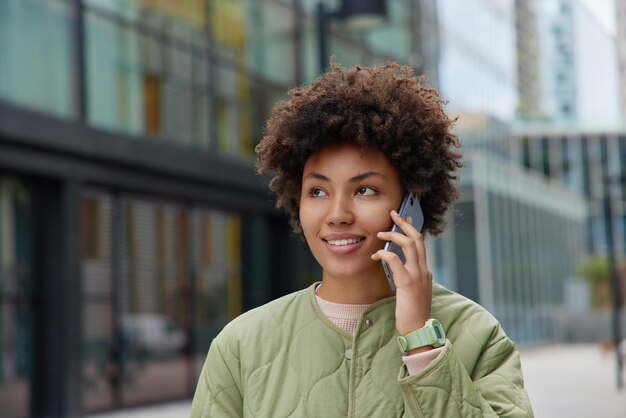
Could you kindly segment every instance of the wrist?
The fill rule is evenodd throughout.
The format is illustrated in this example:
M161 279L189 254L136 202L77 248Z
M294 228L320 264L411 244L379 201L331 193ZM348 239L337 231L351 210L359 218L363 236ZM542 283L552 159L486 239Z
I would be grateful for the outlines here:
M425 346L416 348L410 350L405 353L405 356L408 356L422 353L435 349L435 347L431 346Z
M405 321L407 322L400 321L396 321L396 328L398 335L404 336L420 329L425 326L426 322L430 317L420 318L411 318L411 321Z

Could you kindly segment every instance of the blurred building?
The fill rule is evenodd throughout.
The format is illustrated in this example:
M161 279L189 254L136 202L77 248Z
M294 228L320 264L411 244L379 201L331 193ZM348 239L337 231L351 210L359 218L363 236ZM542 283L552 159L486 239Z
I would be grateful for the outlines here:
M579 0L516 0L518 88L519 95L518 122L540 122L563 125L592 126L601 130L607 126L613 127L620 124L621 114L619 99L620 82L616 35L590 11L589 5Z
M587 6L574 3L575 29L576 80L577 94L577 124L587 130L593 129L597 131L624 129L624 115L621 110L620 97L620 73L617 36L614 30L596 17Z
M0 403L3 417L72 417L86 413L190 397L211 340L228 320L247 309L318 280L320 273L302 241L291 234L284 214L277 211L253 165L253 150L272 105L292 86L314 79L319 69L316 18L317 0L4 0L0 2ZM422 9L420 1L388 0L387 24L369 33L353 33L341 19L331 19L327 35L331 50L340 64L370 64L395 60L426 69L438 51L425 41L418 19L433 19L434 3ZM339 1L328 1L329 10L339 6Z
M615 202L622 202L619 178L624 155L622 142L626 126L620 98L620 89L624 83L623 71L620 66L623 27L618 23L616 31L589 9L591 2L564 0L550 0L546 1L518 0L518 26L525 29L518 32L518 65L530 74L535 67L539 68L539 97L524 92L529 88L522 84L522 72L520 72L520 118L516 121L512 141L513 160L583 194L589 202L589 218L587 222L587 245L592 253L606 253L606 218L603 207L606 188L603 179L607 167L615 189L613 195ZM613 225L618 253L624 253L624 223L619 203L613 203ZM615 2L618 21L625 2L619 0Z
M555 332L564 303L564 290L566 282L572 275L573 266L587 253L584 227L587 216L587 205L581 194L550 182L542 176L503 160L495 159L485 151L465 152L465 166L461 180L461 194L450 220L454 225L434 245L431 263L436 278L447 286L481 303L500 320L508 335L520 344L528 344L553 341L559 333Z
M509 127L516 117L516 109L518 101L515 37L516 29L516 12L514 0L485 1L478 4L461 3L451 0L440 0L437 4L437 17L439 21L439 60L437 64L438 78L438 87L444 99L449 101L445 110L451 115L457 117L456 131L462 141L464 149L479 149L496 158L510 158Z
M626 0L614 0L616 8L616 31L619 66L620 94L620 100L622 117L626 119Z
M318 0L2 0L0 6L0 403L4 417L72 417L87 413L190 397L211 339L229 319L248 309L319 279L319 270L304 243L291 234L284 214L276 211L262 179L255 174L253 152L271 107L290 87L312 80L319 70L316 16ZM459 117L458 132L468 153L468 167L462 174L463 196L457 208L466 214L450 222L458 227L439 240L428 240L436 278L488 306L522 343L546 339L551 326L549 303L559 303L558 285L572 268L565 254L559 266L539 256L579 250L580 200L558 187L522 174L509 162L517 155L507 139L517 106L514 0L485 1L471 5L450 0L388 0L386 24L366 32L355 32L341 19L329 18L327 36L330 51L342 65L369 65L393 60L409 64L428 75L450 102L447 111ZM538 313L525 320L519 315L533 308ZM327 1L329 11L339 7L340 0ZM524 270L524 260L535 264L536 271ZM554 242L555 237L570 237L570 244ZM547 321L543 328L532 328L534 320ZM559 216L557 209L566 203L571 207ZM519 177L511 188L502 182ZM544 225L551 226L549 237L541 231Z
M535 2L540 18L538 22L538 27L540 51L539 55L540 69L541 113L543 117L552 121L565 122L572 122L578 114L577 103L578 88L576 83L577 65L581 63L576 58L576 45L579 40L575 38L576 32L574 8L580 3L576 1L564 0L550 0L546 1Z
M545 1L525 0L516 0L516 23L517 29L516 38L518 77L518 89L520 97L518 109L518 118L522 120L545 120L565 122L574 120L577 114L576 101L577 88L576 90L575 28L573 7L579 2L567 0L549 0Z
M536 9L534 0L516 0L515 5L516 47L517 65L518 107L517 112L518 118L527 119L533 119L540 118L541 114L540 73L540 61L539 57L540 47L540 38L537 28L537 22L539 18L538 12Z
M589 209L585 223L585 246L590 254L606 255L612 249L617 257L623 257L626 250L624 167L626 159L626 122L620 90L624 84L623 69L619 66L623 58L623 29L619 22L624 3L616 0L617 26L613 25L609 15L593 9L594 2L579 0L550 0L545 2L531 1L520 1L526 8L527 14L518 14L518 21L526 22L525 28L536 25L539 42L532 30L518 33L518 60L529 60L525 65L520 62L519 67L539 67L540 81L538 108L524 107L525 102L532 103L532 97L523 93L525 87L520 77L520 102L519 117L512 130L510 149L513 163L522 165L541 175L553 184L560 184L582 195ZM598 312L590 316L589 307L576 315L570 305L560 324L557 334L574 341L608 339L611 334L610 319L607 312ZM576 296L570 291L583 282L569 281L566 288L572 297L580 298L582 293ZM536 46L539 54L525 54L523 46L532 49ZM572 260L574 264L580 266L587 261L587 256ZM591 285L586 293L597 292ZM587 307L592 298L588 294Z
M522 130L516 130L513 135L514 145L512 152L515 159L531 170L553 183L559 183L571 190L582 194L587 202L588 215L585 221L585 239L588 252L594 255L607 256L611 250L617 260L622 260L626 255L626 136L625 130L605 131L556 128L551 130L545 127L526 128ZM570 341L591 342L610 339L613 332L615 323L609 312L604 310L578 312L570 307L560 323L559 334ZM623 277L618 283L617 299L620 307L617 311L622 313L620 336L626 332L623 302L625 294ZM603 297L612 304L613 291L608 290L603 294L590 285L586 304ZM580 267L588 261L586 257L582 257L574 262ZM571 282L568 291L574 290Z
M506 331L521 345L558 339L555 329L564 301L564 289L577 263L587 252L584 239L587 208L583 195L531 173L517 160L511 137L511 127L525 111L525 117L538 117L545 112L546 98L544 77L548 68L566 68L571 57L556 46L564 39L554 39L555 45L542 55L540 23L551 20L539 6L547 6L542 2L504 0L466 4L453 1L439 1L440 41L439 87L445 98L450 100L449 112L458 117L456 131L462 141L466 166L461 173L461 196L449 221L452 226L439 240L430 241L429 258L436 278L447 286L481 303L497 316ZM568 101L574 110L575 96L565 94L571 85L550 85L552 100ZM571 17L555 15L566 27Z
M600 132L593 130L585 131L578 128L567 129L559 128L550 130L546 127L536 127L532 129L528 127L514 131L513 152L514 158L528 168L548 178L584 195L589 204L589 217L586 222L586 241L590 252L596 254L607 254L607 221L604 205L604 200L610 192L611 200L612 232L614 237L616 254L626 255L626 184L623 180L626 176L626 134L622 131L612 131Z
M439 33L440 39L439 82L438 86L445 100L449 100L449 110L453 115L462 112L483 113L504 123L509 123L514 120L517 101L516 63L514 43L515 39L515 8L512 0L487 1L476 4L472 2L460 2L452 0L439 0L438 5Z

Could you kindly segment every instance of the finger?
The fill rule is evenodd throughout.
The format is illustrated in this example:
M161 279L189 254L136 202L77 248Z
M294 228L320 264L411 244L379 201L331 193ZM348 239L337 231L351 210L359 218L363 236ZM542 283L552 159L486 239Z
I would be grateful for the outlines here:
M376 235L379 239L392 242L400 247L406 260L407 265L411 271L419 267L419 257L415 241L411 238L399 232L384 231L386 232L380 232Z
M414 239L415 235L419 233L413 225L411 217L404 218L399 215L394 209L390 213L392 221L402 230L402 232L406 235Z
M416 261L420 268L428 270L425 242L423 234L413 227L412 220L409 216L407 219L403 218L395 211L391 211L391 215L393 222L397 224L405 234L413 240L417 253L417 261Z
M403 264L399 256L392 252L380 249L370 257L374 260L381 261L387 264L392 273L394 282L397 289L422 289L422 286L431 282L432 282L431 275L429 271L419 272L413 272ZM432 296L430 289L427 293L428 293Z
M404 277L407 276L407 271L400 258L398 255L392 252L381 249L374 253L371 257L373 260L384 261L390 268L394 278L397 286L398 280L404 280Z
M427 268L425 253L425 247L423 244L423 236L417 229L413 227L412 220L410 217L404 218L399 215L395 210L392 210L390 214L393 222L401 229L403 233L413 241L410 247L407 247L405 255L407 261L411 260L412 264L421 268ZM403 251L405 251L405 247L403 247ZM396 242L399 246L400 243Z

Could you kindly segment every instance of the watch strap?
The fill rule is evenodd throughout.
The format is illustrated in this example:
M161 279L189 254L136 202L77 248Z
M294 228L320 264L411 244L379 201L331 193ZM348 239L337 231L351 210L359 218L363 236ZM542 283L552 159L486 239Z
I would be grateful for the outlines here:
M432 319L427 320L423 327L404 336L399 336L397 339L399 348L402 353L405 353L413 349L426 346L439 347L445 344L445 334L441 325L436 319L430 318Z

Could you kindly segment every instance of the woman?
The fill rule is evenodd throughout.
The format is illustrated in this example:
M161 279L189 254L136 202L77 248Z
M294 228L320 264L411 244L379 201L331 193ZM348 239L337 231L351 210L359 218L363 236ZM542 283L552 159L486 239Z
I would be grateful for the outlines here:
M277 205L288 210L294 230L302 234L323 271L320 283L247 312L228 324L212 343L194 396L192 417L533 417L524 387L517 348L487 311L477 304L433 282L427 263L423 232L435 235L443 231L445 214L457 195L455 183L461 163L458 139L450 132L453 122L444 114L438 93L406 67L393 64L379 67L343 69L335 65L310 85L291 90L290 99L275 106L267 125L267 134L257 147L259 172L275 172L269 187L277 194ZM418 196L425 217L422 231L394 212L408 192ZM407 262L383 248L387 240L400 246ZM392 272L395 292L389 285L381 262L387 264ZM405 233L389 232L394 222Z

